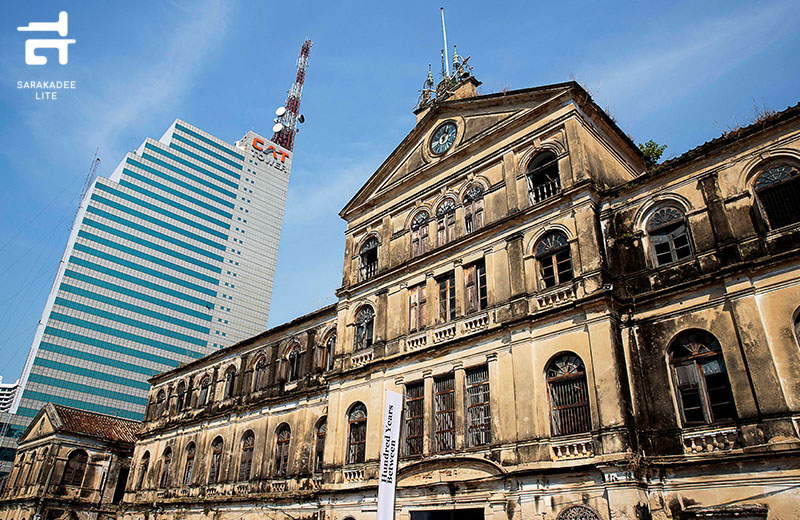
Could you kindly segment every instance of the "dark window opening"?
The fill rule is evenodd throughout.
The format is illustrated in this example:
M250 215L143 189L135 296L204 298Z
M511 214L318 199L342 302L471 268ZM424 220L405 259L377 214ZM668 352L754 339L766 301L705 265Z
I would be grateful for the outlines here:
M159 487L164 488L168 487L169 481L169 475L172 459L172 452L171 448L167 447L164 452L162 456L162 464L161 473L159 481Z
M670 359L681 418L686 425L701 424L709 424L717 421L737 418L735 406L719 342L711 335L702 331L694 331L681 334L673 342L669 350Z
M586 373L582 360L574 354L564 354L550 362L546 371L546 377L550 400L552 435L566 435L591 431L591 421Z
M289 449L291 434L289 426L286 424L282 424L277 431L275 458L275 472L276 476L286 476L288 471Z
M556 155L550 151L544 151L535 156L529 164L526 173L527 184L530 204L533 205L555 196L559 191L561 186L558 165L558 161Z
M373 340L374 319L375 315L374 310L369 306L364 306L359 311L356 318L354 338L354 351L357 351L368 348L372 346Z
M660 266L681 260L692 255L692 250L683 213L674 207L664 207L654 212L647 222L647 230L656 264Z
M434 379L434 451L439 452L447 452L455 450L455 379L453 373L443 377Z
M365 406L361 403L357 403L352 408L348 416L349 428L347 458L347 463L352 464L363 463L365 459L366 430L367 420L367 411Z
M482 260L464 268L465 284L465 298L466 312L468 313L486 309L488 306L488 299L485 262Z
M455 274L452 272L442 277L436 279L438 289L437 294L437 323L444 323L455 319L456 307Z
M463 200L464 216L464 225L465 233L469 234L483 226L484 220L484 211L483 188L477 184L468 189Z
M456 204L453 199L447 198L439 206L436 213L437 223L437 246L441 246L455 239L455 212Z
M88 460L88 453L82 450L78 450L69 455L61 481L61 485L79 486L81 485L84 477Z
M224 443L221 437L217 437L212 444L212 451L210 463L208 482L210 484L215 484L219 482L221 469L221 461Z
M327 422L326 418L322 418L319 423L316 429L316 435L314 457L314 472L320 472L323 470L324 456L324 448L327 431Z
M368 280L377 274L378 260L378 253L379 243L376 237L370 237L362 246L360 252L360 281Z
M754 186L759 204L770 228L775 229L800 222L800 212L797 208L800 204L800 171L796 167L784 164L771 167L759 175Z
M193 472L194 467L195 457L196 448L194 443L190 443L186 451L186 461L183 476L182 482L183 486L189 486L191 483Z
M427 252L429 248L428 228L429 216L427 212L423 211L414 216L411 226L411 257L414 258Z
M405 406L405 454L410 456L422 454L423 447L424 425L424 385L422 381L418 383L410 384L406 386Z
M537 262L539 268L540 284L542 289L552 287L564 283L573 279L573 275L570 251L567 235L560 231L555 231L547 234L538 242L535 251Z
M238 480L241 481L249 480L252 466L254 447L254 435L252 431L248 431L241 440L241 454Z
M482 366L466 371L467 417L467 437L468 445L472 447L486 445L491 442L490 392L488 366Z
M425 283L409 288L409 332L415 332L421 330L425 327L426 301L426 287Z

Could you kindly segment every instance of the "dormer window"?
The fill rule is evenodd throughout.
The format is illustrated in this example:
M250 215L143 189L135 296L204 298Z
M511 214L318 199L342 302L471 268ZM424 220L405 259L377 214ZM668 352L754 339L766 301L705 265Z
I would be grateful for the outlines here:
M428 228L429 216L427 211L420 211L414 218L411 225L411 257L414 258L427 252L429 247L428 232Z
M360 281L364 281L373 277L377 274L378 262L378 253L379 243L377 238L373 236L366 240L362 246L359 253L360 259Z
M561 186L558 165L558 161L555 153L548 151L543 151L535 156L528 165L526 172L529 199L531 206L554 196L559 192Z

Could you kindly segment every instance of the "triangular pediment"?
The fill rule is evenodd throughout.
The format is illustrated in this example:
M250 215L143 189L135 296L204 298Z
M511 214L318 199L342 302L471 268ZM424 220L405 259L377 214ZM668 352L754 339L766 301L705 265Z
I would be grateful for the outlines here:
M389 156L340 213L345 220L355 210L399 187L414 183L420 176L427 177L437 165L468 148L479 149L481 141L531 117L541 117L538 108L563 95L573 88L573 82L542 87L435 103L415 127ZM449 121L458 126L456 140L449 151L437 157L430 148L431 136L439 126Z
M53 404L48 404L43 407L26 429L18 440L18 444L46 436L51 434L61 427L62 423Z

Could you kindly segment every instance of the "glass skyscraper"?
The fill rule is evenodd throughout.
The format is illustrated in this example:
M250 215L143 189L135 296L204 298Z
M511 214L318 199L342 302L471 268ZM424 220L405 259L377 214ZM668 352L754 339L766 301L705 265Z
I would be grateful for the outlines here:
M250 131L239 141L231 145L181 120L176 120L160 140L146 139L135 153L129 153L109 178L98 178L84 198L28 357L12 409L13 417L4 437L14 437L47 402L133 419L143 418L149 377L265 330L290 172L291 152Z

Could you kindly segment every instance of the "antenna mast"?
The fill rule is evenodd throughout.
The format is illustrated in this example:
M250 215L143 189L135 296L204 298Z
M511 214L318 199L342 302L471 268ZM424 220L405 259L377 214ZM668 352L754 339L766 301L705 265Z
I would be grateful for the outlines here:
M450 77L449 64L449 60L447 52L448 47L447 42L445 24L444 9L442 6L440 9L441 13L443 33L444 42L444 46L443 50L444 54L444 61L446 73L446 77Z
M310 39L306 39L302 45L297 64L297 73L295 82L289 92L286 104L286 110L284 114L280 116L277 122L283 125L283 128L273 134L272 141L291 151L292 151L296 132L299 114L299 110L306 70L312 42Z

